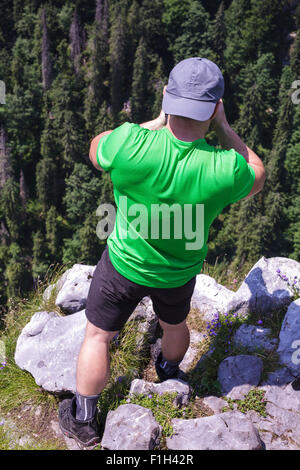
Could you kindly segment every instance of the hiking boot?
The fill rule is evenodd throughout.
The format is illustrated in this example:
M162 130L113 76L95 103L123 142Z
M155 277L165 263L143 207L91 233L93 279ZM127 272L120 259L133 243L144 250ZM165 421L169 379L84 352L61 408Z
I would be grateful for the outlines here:
M100 438L97 420L96 415L92 420L84 422L76 420L76 395L72 399L68 399L64 400L60 403L59 410L59 422L60 428L64 434L68 437L74 438L77 442L83 446L87 447L95 445L100 442Z
M175 371L170 375L166 374L163 369L159 364L161 363L162 359L162 352L160 352L155 362L155 366L156 372L161 382L171 379L180 379L184 381L186 381L186 376L184 372L177 367Z

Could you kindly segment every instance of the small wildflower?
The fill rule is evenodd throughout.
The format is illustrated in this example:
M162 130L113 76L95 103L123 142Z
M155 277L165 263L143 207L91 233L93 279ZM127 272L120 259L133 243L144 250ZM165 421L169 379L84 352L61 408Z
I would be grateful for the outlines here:
M0 422L0 426L3 426L5 422L5 421L3 418Z
M263 323L262 320L258 320L257 324L262 324Z
M151 399L152 398L152 394L149 394L148 397L149 398Z
M280 273L280 269L277 269L276 272L279 273Z

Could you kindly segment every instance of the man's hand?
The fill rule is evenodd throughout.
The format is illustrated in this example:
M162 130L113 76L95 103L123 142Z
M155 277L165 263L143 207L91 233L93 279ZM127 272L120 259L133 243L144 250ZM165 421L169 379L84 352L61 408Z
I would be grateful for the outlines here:
M140 128L141 127L151 130L159 130L163 128L166 125L167 121L167 117L164 112L165 111L161 110L160 114L156 119L140 124Z
M162 109L160 113L160 114L157 119L157 120L162 126L163 128L167 123L167 117L164 111Z
M222 148L226 150L234 149L244 157L247 162L253 169L255 173L255 180L251 192L243 199L247 199L260 191L264 185L266 177L264 166L260 158L256 154L255 152L248 147L228 124L222 100L220 100L217 105L211 123L212 128L216 133L219 141Z
M230 126L229 125L226 116L224 107L222 99L220 99L216 106L216 107L211 123L211 128L216 132L221 128Z

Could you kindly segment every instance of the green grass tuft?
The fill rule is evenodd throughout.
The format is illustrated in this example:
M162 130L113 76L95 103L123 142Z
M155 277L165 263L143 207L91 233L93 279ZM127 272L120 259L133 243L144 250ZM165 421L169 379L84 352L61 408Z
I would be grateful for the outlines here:
M265 417L267 416L266 411L266 400L264 399L265 391L256 388L252 388L245 397L245 398L240 400L234 399L234 400L228 397L224 397L222 398L228 402L228 406L226 406L222 409L222 413L223 412L229 411L234 409L234 404L236 404L238 411L245 413L252 410L260 414L261 416Z

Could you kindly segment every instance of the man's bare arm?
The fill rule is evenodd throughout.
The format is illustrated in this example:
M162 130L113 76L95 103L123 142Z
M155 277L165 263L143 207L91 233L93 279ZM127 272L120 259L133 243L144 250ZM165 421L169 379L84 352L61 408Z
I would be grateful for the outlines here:
M251 192L244 199L246 199L261 191L264 185L266 177L264 166L261 160L256 154L256 153L247 146L230 126L227 121L222 101L222 99L218 104L218 108L214 118L212 121L212 127L216 133L221 146L225 150L235 149L239 153L245 158L247 162L253 169L255 173L255 180Z
M108 130L108 131L103 132L98 135L92 139L90 146L89 157L92 163L97 170L102 170L97 161L96 155L97 151L98 144L100 139L105 135L109 134L113 131L112 130Z
M159 116L155 119L151 121L150 121L140 124L140 128L141 127L151 130L159 130L165 126L167 121L167 120L166 116L163 110L161 110L161 112Z

